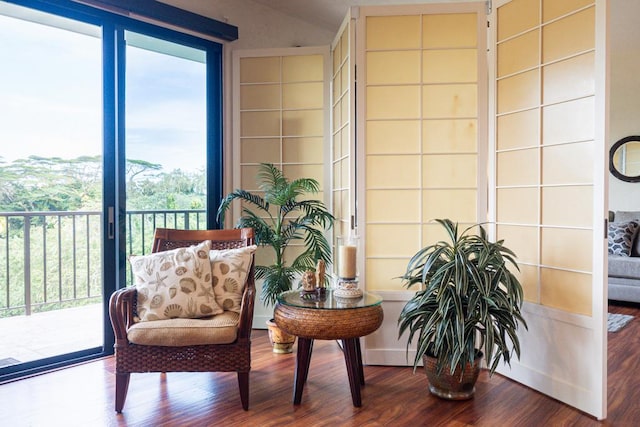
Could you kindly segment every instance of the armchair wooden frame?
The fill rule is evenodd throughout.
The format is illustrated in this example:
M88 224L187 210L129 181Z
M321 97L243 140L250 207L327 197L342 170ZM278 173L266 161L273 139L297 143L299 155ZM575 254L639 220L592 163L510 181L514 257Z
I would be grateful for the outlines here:
M134 322L137 297L136 288L124 288L113 293L110 299L109 312L115 336L116 383L115 400L115 411L121 412L125 402L131 373L156 372L237 372L241 402L244 410L248 410L249 398L249 376L251 360L251 336L254 308L255 293L254 264L250 269L242 298L237 337L236 341L230 344L204 345L177 347L138 345L129 342L127 338L127 330ZM255 240L253 230L249 228L226 230L178 230L159 228L155 231L152 253L194 245L206 240L212 240L211 249L225 249L238 248L253 245Z

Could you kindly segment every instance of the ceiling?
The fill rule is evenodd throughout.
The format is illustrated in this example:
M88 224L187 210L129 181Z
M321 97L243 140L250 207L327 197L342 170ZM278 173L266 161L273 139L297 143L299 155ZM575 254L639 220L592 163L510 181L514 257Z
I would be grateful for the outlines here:
M414 4L427 3L450 3L463 0L252 0L255 2L283 13L297 18L328 30L334 31L338 30L350 6L386 5Z

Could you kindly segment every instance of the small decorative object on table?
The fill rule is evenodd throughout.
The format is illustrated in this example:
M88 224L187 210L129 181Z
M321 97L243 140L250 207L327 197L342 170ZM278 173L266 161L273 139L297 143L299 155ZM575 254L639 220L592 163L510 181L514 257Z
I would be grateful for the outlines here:
M342 237L338 237L337 251L338 255L337 266L338 264L338 277L334 293L336 297L345 298L357 298L362 297L363 293L359 286L357 275L357 260L358 238L352 235L347 238Z
M300 292L300 299L312 301L322 301L326 298L325 275L326 263L322 260L318 260L316 267L316 271L308 270L302 275L301 285L302 289Z

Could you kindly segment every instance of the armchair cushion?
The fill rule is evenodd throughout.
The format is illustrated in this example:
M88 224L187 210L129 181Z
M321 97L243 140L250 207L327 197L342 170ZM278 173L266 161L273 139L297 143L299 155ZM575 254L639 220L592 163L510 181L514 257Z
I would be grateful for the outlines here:
M130 261L137 291L137 314L140 321L157 320L175 318L198 318L218 314L223 311L216 302L211 280L211 266L208 255L211 244L208 240L194 246L184 247L162 252L158 252L143 256L131 256Z
M256 244L242 248L218 250L211 250L209 254L211 264L212 276L212 281L217 304L224 310L240 313L242 298L247 277L250 268L253 255L257 248Z
M131 326L127 332L127 338L132 343L140 345L163 346L179 347L197 345L226 344L232 343L236 340L239 315L234 312L226 312L214 316L198 319L168 319L149 322L138 322Z

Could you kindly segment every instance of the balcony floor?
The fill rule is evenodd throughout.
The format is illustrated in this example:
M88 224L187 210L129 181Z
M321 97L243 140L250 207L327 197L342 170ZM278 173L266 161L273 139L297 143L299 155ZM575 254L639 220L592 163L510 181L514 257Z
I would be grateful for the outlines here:
M80 350L102 346L103 332L103 309L101 304L94 304L81 307L65 309L33 314L29 316L19 316L4 318L0 318L0 329L2 337L0 341L0 367L22 362L27 362Z

